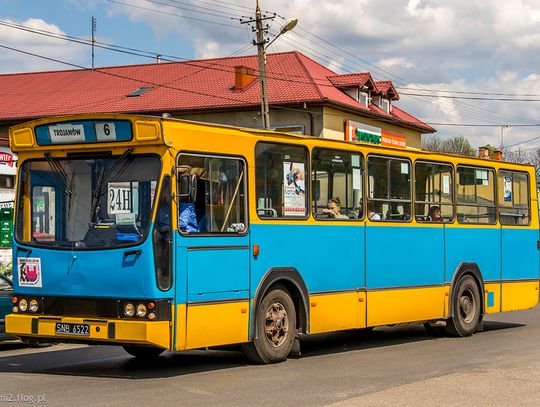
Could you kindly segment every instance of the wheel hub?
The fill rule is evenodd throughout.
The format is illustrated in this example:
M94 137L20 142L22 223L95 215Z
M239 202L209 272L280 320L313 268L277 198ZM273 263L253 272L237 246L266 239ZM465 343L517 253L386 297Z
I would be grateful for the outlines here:
M265 324L265 334L268 341L273 347L279 347L286 339L289 327L289 319L285 307L279 302L275 302L271 304L266 313Z
M461 296L459 300L460 310L462 316L465 323L469 323L473 320L475 312L475 307L473 295L469 291L465 291Z

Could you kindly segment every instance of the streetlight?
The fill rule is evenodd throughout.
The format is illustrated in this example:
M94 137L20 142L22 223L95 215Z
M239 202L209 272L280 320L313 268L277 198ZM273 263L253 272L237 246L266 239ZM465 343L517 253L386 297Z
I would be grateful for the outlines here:
M292 19L286 20L282 26L279 34L265 46L264 31L262 22L264 18L262 16L258 0L257 0L256 7L256 44L258 47L258 55L260 79L261 95L261 110L263 129L267 130L270 129L270 123L267 88L266 65L266 49L270 45L281 35L293 29L298 22L298 19Z

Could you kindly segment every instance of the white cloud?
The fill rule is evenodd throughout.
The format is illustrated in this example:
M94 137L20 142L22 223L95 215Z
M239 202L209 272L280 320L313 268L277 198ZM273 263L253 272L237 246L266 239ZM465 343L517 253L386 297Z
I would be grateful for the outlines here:
M36 71L62 69L68 69L69 66L52 60L79 64L82 56L85 50L85 47L47 36L37 35L4 25L0 25L0 37L2 44L13 49L4 49L0 61L0 72L20 72L23 65L25 71ZM65 34L58 26L48 23L41 19L32 18L25 21L20 22L7 19L3 21L12 24L23 25L26 27L37 30L41 30L61 35ZM49 60L31 55L29 54L33 54L50 58Z
M407 60L406 58L402 57L397 57L393 58L389 58L383 59L377 62L376 65L381 67L388 68L400 67L405 68L415 68L415 65Z

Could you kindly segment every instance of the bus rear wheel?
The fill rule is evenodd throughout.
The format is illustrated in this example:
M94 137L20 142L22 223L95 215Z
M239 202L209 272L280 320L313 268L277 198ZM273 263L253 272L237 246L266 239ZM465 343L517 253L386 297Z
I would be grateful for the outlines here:
M280 362L286 359L292 348L296 332L296 316L294 304L288 292L282 286L277 286L267 293L260 304L256 312L256 330L257 334L255 339L247 344L243 344L243 348L246 355L250 360L256 363L267 364Z
M164 352L164 349L154 347L138 345L124 345L123 347L126 352L140 360L151 360L156 358Z
M469 275L462 276L456 285L452 298L453 316L447 320L446 331L449 335L461 337L472 335L477 329L480 320L481 310L480 291L475 279Z

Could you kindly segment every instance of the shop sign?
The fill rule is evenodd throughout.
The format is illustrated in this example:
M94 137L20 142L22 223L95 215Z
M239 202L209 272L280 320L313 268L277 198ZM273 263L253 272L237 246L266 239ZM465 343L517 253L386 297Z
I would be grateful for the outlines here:
M347 120L346 123L346 140L349 141L357 142L401 148L406 148L406 136L397 132L385 129L378 128L361 123Z

